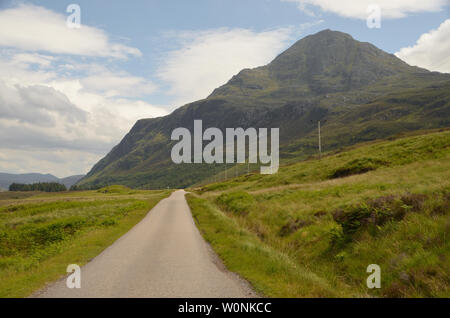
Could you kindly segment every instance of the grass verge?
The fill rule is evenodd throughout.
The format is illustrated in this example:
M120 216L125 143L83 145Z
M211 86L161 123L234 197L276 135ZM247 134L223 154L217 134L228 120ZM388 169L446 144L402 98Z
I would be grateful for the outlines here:
M242 275L266 296L285 297L450 297L449 245L450 213L450 132L445 131L373 143L327 156L319 160L310 160L280 168L280 173L272 175L251 174L225 182L208 185L192 190L198 197L190 197L189 201L193 214L197 215L199 228L230 269ZM372 263L381 267L381 289L369 289L366 284L367 268ZM315 277L310 281L304 277Z
M241 227L232 219L227 216L208 201L193 194L188 194L187 199L197 224L201 230L203 236L213 247L215 251L223 260L227 268L231 271L237 273L250 282L256 291L270 297L333 297L341 294L336 287L331 285L306 268L294 263L287 255L264 244L258 239L257 235Z
M56 280L65 275L67 266L72 263L82 266L101 252L129 230L143 218L154 205L169 195L171 191L115 191L92 191L50 194L35 194L18 200L5 195L4 200L0 200L0 297L24 297L28 296L48 283Z

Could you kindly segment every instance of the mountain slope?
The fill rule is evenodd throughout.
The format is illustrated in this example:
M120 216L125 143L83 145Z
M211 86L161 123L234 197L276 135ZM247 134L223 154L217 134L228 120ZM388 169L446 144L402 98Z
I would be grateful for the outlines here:
M74 176L70 176L62 178L59 179L59 183L64 184L68 190L72 185L74 185L75 184L85 176L86 175L72 175Z
M152 188L189 186L231 166L192 164L175 165L171 162L170 151L173 144L170 140L171 131L178 127L186 127L192 131L194 119L203 119L203 127L216 127L223 129L230 127L280 127L281 160L299 160L316 152L316 126L318 120L326 121L323 127L323 146L326 151L362 141L386 137L403 131L450 126L450 75L433 72L410 66L396 57L381 50L370 44L354 40L350 35L334 31L326 30L300 40L266 66L243 70L224 85L216 89L208 98L181 107L166 117L139 120L122 141L79 182L82 187L91 188L117 183L135 187Z

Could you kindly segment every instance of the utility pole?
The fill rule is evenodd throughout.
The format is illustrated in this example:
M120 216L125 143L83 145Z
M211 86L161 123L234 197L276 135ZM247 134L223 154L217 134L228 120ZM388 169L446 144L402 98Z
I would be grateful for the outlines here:
M318 143L319 153L319 157L320 159L322 155L322 151L321 134L321 124L327 122L327 120L320 121L319 119L318 124ZM309 121L313 124L314 123L313 120Z
M319 158L321 158L322 151L321 142L321 123L319 119L318 124L318 131L319 147Z

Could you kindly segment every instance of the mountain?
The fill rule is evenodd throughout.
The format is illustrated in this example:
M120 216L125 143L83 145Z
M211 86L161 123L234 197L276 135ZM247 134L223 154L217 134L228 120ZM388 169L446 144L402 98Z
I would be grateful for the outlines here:
M74 176L70 176L62 178L59 179L59 183L64 184L68 190L72 185L74 185L75 184L85 176L86 175L72 175Z
M30 184L42 182L55 182L63 184L68 188L69 188L74 184L84 177L84 175L79 175L71 176L64 178L59 178L53 175L49 174L30 173L24 174L18 174L0 173L0 188L7 189L9 188L10 184L15 183Z
M174 143L170 139L171 131L178 127L185 127L193 131L193 119L203 119L203 127L216 127L223 129L230 127L280 127L280 153L282 161L287 162L301 160L317 152L317 121L322 121L323 149L327 151L360 142L382 138L406 131L444 127L450 126L450 74L442 74L411 66L396 57L377 48L371 44L354 40L350 35L335 31L326 30L303 38L277 57L268 65L252 69L244 69L224 85L214 90L208 98L180 107L168 116L139 120L118 145L94 166L91 171L77 184L85 188L96 188L111 184L121 184L139 188L186 187L232 167L223 165L191 164L176 165L171 162L170 151Z

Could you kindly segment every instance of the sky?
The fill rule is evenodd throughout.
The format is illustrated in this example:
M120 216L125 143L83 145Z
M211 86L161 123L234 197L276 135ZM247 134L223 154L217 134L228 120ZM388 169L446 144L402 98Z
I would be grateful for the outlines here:
M347 32L359 41L369 42L409 63L435 71L450 73L450 0L194 0L136 0L130 1L102 0L72 1L54 0L28 1L0 0L0 172L19 173L37 172L54 174L59 177L86 173L120 141L138 119L164 116L184 104L205 98L217 87L224 84L242 69L264 65L301 38L325 29ZM80 9L80 28L73 28L73 11L66 8L75 3ZM375 10L368 7L375 3L380 10L380 27L371 28Z

